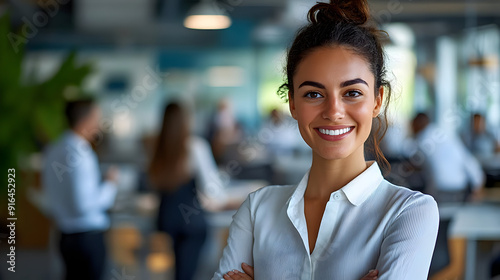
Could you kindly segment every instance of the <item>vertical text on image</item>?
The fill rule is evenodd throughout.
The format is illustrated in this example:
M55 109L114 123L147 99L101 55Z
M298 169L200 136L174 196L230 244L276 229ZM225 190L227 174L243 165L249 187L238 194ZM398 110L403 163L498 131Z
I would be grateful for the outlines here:
M8 187L7 189L8 193L8 203L7 208L8 211L7 226L9 230L8 244L10 245L8 250L9 252L7 255L7 262L9 265L8 270L11 272L15 272L15 262L16 258L15 254L16 248L15 249L16 239L16 224L17 218L15 217L16 203L15 193L16 191L15 180L16 170L13 168L7 170L7 177Z

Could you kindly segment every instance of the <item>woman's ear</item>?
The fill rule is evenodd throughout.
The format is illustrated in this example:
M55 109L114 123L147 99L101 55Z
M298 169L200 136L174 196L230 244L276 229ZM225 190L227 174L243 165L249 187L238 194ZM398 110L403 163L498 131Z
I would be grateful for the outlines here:
M290 92L289 90L288 95L288 99L289 107L291 115L294 119L296 119L296 115L294 101L293 96Z
M383 103L384 91L384 87L382 86L380 86L378 94L375 98L375 104L373 112L373 118L376 118L379 114L382 108Z

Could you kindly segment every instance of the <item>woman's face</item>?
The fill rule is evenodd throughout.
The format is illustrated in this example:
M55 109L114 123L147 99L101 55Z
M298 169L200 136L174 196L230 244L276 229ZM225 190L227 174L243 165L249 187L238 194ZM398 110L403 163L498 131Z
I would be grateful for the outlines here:
M371 131L372 119L377 116L381 109L383 94L383 88L377 89L379 93L375 98L375 79L369 68L369 64L360 56L343 47L323 47L315 50L306 56L298 66L293 78L294 90L294 96L289 98L289 105L292 116L297 120L300 133L307 144L312 148L313 152L325 159L331 160L347 158L355 152L363 154L363 146Z

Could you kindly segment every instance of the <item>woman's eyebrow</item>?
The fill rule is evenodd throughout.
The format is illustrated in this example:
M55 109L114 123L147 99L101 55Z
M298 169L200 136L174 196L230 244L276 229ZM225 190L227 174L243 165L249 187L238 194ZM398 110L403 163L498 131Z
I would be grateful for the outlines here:
M311 86L316 87L322 89L326 89L326 87L320 83L311 81L305 81L299 85L299 89L300 88L304 86Z
M346 87L354 84L361 83L362 83L368 86L367 82L360 78L356 78L356 79L345 81L340 84L340 87Z

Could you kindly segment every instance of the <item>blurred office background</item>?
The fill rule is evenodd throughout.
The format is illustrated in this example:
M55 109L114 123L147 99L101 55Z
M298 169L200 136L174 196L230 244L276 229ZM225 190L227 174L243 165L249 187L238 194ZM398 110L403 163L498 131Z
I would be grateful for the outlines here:
M95 148L102 166L116 165L120 168L119 194L111 213L111 228L108 233L109 266L107 279L171 279L174 261L169 237L154 230L153 222L159 201L144 179L155 137L160 127L164 105L172 100L182 102L191 112L193 133L210 141L220 113L232 130L231 137L224 139L222 148L212 145L223 180L229 188L243 189L271 184L296 184L309 166L311 157L287 111L288 105L275 94L282 82L285 51L297 29L305 23L306 12L316 2L312 0L98 0L0 0L0 26L1 119L2 169L17 167L17 183L16 274L1 269L1 279L60 279L62 267L58 254L55 229L44 214L42 186L39 181L43 148L64 130L63 103L84 94L91 94L103 109L100 136ZM500 2L495 0L369 0L374 18L391 37L385 44L389 65L389 75L395 94L389 116L391 127L385 140L386 154L394 165L388 177L396 183L409 187L420 187L413 179L412 163L406 152L411 120L416 113L424 111L430 114L434 122L460 135L470 133L472 113L484 115L486 128L496 141L500 141ZM444 262L436 279L488 279L490 262L495 256L500 235L499 155L492 152L480 159L490 187L482 200L473 203L473 209L462 213L458 225L452 220L444 239ZM215 271L233 211L222 211L208 216L210 230L196 279L208 279ZM214 9L225 15L218 30L186 28L187 18L198 10L212 14ZM459 215L464 206L443 208L443 216ZM3 230L0 241L5 253L9 232ZM473 224L474 219L494 217L481 225ZM0 260L5 264L6 256L2 253Z

